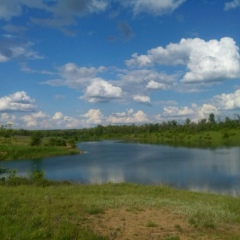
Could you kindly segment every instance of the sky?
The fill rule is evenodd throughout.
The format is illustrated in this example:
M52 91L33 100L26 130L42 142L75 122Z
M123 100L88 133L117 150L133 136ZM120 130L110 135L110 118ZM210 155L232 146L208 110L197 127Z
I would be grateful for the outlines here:
M97 125L144 124L175 120L182 123L188 118L195 122L208 117L210 113L214 113L217 119L223 121L227 116L233 119L240 117L240 0L33 0L0 0L0 125L10 123L14 129L69 129L93 127Z

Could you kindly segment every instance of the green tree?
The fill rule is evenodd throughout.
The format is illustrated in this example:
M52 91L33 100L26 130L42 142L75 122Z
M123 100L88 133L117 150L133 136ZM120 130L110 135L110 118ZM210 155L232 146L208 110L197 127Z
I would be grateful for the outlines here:
M30 145L33 146L39 146L41 144L42 140L42 136L40 132L38 131L39 132L34 132L32 136L31 137L31 141Z
M191 123L191 121L188 117L185 121L185 125L189 126Z
M210 113L209 115L208 122L211 124L215 124L216 122L214 113Z
M8 151L11 150L11 146L12 142L11 136L9 135L7 130L12 126L8 124L6 125L1 125L0 128L0 160L3 160L5 157ZM4 174L9 172L8 169L4 168L3 169L0 165L0 175ZM0 178L0 180L4 180L4 178Z

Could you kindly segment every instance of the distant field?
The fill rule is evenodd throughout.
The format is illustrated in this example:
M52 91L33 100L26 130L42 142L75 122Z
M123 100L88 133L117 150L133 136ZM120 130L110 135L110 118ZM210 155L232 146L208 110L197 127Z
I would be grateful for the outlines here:
M210 131L203 131L194 133L194 132L189 133L185 132L164 131L159 133L141 134L127 135L123 138L142 141L149 142L153 142L161 144L180 145L192 147L210 147L233 146L240 146L240 129L230 129L232 130Z

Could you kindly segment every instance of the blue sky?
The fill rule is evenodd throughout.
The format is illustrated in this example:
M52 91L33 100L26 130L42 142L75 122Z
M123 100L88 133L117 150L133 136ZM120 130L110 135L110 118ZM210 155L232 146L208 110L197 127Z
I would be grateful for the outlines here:
M239 53L240 41L240 0L96 0L1 0L0 5L0 124L12 123L14 128L39 129L80 128L100 125L159 123L173 119L181 122L188 118L196 122L207 117L211 112L222 121L227 115L234 119L240 115L240 57Z

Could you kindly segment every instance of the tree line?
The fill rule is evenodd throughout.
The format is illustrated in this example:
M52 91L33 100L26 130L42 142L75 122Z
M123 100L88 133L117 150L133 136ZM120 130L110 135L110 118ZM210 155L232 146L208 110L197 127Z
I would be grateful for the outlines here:
M183 122L180 123L175 120L165 121L161 123L150 123L139 125L134 124L126 125L112 125L104 126L100 125L90 128L75 129L43 130L33 130L19 129L5 128L0 131L0 136L7 138L14 135L31 136L33 140L39 140L39 136L44 137L55 137L67 139L73 141L81 141L102 138L116 138L127 135L140 134L147 134L164 132L169 131L179 133L183 132L188 134L201 132L202 131L213 131L233 129L240 128L240 115L236 115L234 119L227 117L222 121L216 118L212 112L208 117L197 122L193 122L188 118Z

